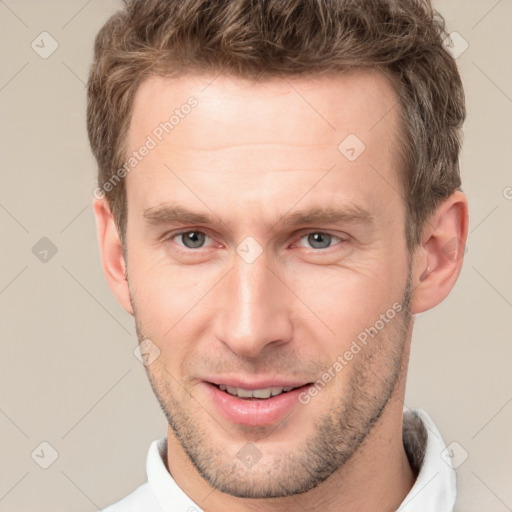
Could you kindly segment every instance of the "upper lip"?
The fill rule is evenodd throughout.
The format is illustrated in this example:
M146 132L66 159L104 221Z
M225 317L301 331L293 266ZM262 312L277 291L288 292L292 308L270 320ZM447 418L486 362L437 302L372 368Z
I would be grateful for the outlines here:
M262 389L274 387L286 387L297 388L311 383L311 381L281 378L264 378L254 379L226 376L224 377L212 377L205 379L205 381L216 385L220 385L222 384L231 387L249 390Z

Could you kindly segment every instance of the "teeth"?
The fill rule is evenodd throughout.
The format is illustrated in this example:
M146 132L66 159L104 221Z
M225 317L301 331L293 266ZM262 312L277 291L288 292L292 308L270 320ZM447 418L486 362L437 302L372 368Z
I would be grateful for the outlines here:
M250 390L228 386L220 384L219 389L223 391L227 391L229 394L243 398L253 398L266 399L272 396L276 396L293 389L293 387L273 387L258 389Z
M272 387L271 390L271 395L274 396L281 394L284 390L285 392L285 388L276 387Z
M252 391L248 390L245 390L241 388L236 388L228 386L227 389L228 393L232 394L233 395L238 395L239 397L246 398L250 398L253 396Z
M254 390L251 392L252 396L256 398L265 399L269 398L272 394L272 388L263 388L265 389ZM280 393L275 393L278 394Z

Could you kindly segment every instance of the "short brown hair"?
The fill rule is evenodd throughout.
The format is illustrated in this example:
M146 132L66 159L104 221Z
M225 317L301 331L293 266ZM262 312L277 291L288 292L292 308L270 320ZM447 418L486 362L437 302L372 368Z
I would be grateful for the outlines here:
M267 77L288 76L312 76L360 68L380 70L391 78L398 96L403 132L400 143L403 155L404 169L402 181L407 211L406 234L409 249L419 243L424 225L439 203L460 187L459 158L462 125L465 117L464 95L461 80L453 59L443 47L446 34L443 18L433 10L429 0L124 0L124 8L110 18L97 34L88 85L87 127L92 150L98 162L98 185L101 189L123 165L126 155L125 146L134 96L139 85L150 76L174 76L195 72L223 73L256 80ZM124 180L105 193L122 238L126 227L126 192Z

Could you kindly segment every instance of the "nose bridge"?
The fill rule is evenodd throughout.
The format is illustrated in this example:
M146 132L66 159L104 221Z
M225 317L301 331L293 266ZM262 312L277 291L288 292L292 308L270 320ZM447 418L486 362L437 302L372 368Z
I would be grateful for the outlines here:
M223 301L220 305L222 312L219 316L216 336L234 352L241 356L250 357L255 357L270 343L278 344L288 341L292 335L292 329L284 287L268 267L266 258L263 253L255 261L247 262L241 257L236 256L233 267L224 284L223 291Z

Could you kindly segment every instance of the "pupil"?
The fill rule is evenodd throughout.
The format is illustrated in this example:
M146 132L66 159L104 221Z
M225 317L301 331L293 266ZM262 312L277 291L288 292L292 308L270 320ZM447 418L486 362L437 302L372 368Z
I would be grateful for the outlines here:
M324 233L313 233L308 236L308 241L313 248L326 248L330 246L331 240L331 235Z
M182 239L185 246L189 248L196 248L201 247L204 243L205 234L198 232L189 232L182 235Z

